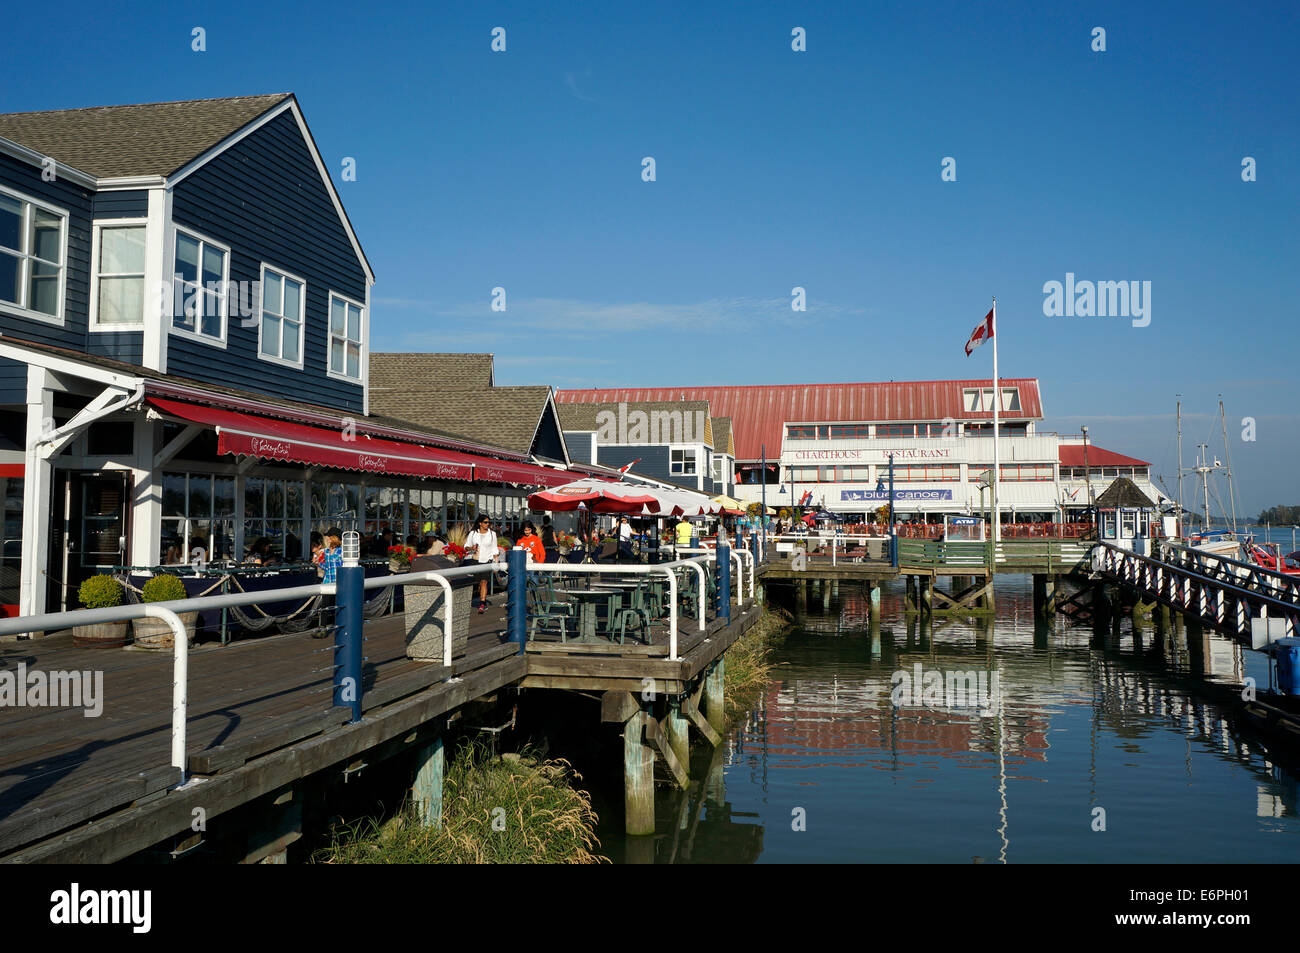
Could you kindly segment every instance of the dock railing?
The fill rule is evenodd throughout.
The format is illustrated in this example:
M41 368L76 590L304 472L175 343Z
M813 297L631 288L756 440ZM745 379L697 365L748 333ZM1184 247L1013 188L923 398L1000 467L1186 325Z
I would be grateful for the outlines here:
M471 610L456 603L452 581L509 572L507 561L449 567L444 569L359 578L353 593L346 592L346 578L347 564L339 570L339 583L326 583L189 598L167 602L131 604L108 608L83 609L0 619L0 637L27 633L68 630L80 626L150 618L165 622L173 635L170 764L180 772L181 787L189 783L187 752L187 722L190 714L189 631L180 614L334 595L338 597L338 619L325 624L335 630L334 661L328 668L333 674L333 705L339 707L341 676L354 679L352 704L354 721L361 717L361 610L365 591L427 582L441 586L445 597L443 668L452 667L454 613ZM669 590L669 660L679 661L678 573L689 572L696 575L700 591L698 629L707 630L705 598L707 563L716 561L716 552L656 564L534 563L526 566L526 573L665 576ZM750 594L753 598L754 578L751 553L732 549L730 560L740 567L750 563ZM743 577L738 575L735 589L739 602L744 602Z

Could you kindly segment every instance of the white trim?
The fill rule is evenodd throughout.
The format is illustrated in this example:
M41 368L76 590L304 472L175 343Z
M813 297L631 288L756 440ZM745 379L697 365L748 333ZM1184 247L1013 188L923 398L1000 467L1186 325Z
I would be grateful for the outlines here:
M92 222L92 233L90 271L90 297L88 309L88 329L90 333L129 332L144 331L146 324L145 316L149 302L148 286L149 266L149 218L136 218L97 219ZM142 227L145 232L145 265L141 281L144 286L142 297L142 313L140 322L119 324L100 324L98 320L99 260L101 231L105 228Z
M117 373L12 343L0 336L0 357L9 359L35 367L41 367L58 374L63 374L76 378L133 390L142 382L143 378Z
M163 276L166 272L165 237L167 233L167 205L165 193L160 189L150 189L147 195L146 251L144 311L144 325L141 362L144 366L161 371L165 370L165 332L163 323L170 298L163 295Z
M0 153L4 153L42 169L46 160L53 158L14 141L0 136ZM97 181L95 177L56 160L54 164L56 180L63 180L85 188L96 188Z
M168 184L173 187L201 167L288 110L292 111L304 141L316 165L318 173L328 192L340 221L353 247L354 252L366 275L368 283L374 284L375 276L362 249L304 119L296 100L290 95L284 102L271 109L238 131L200 155L169 177Z
M372 282L367 280L365 293L366 305L363 315L363 338L365 339L367 353L370 333L370 309ZM370 416L369 385L369 362L368 358L363 362L362 371L363 407L363 416Z
M165 185L166 179L161 175L138 175L136 176L112 177L99 178L95 182L95 191L104 192L159 188Z
M30 230L30 207L37 207L60 218L60 246L61 262L59 266L58 313L53 315L12 303L0 301L0 308L17 316L63 327L66 321L66 291L67 287L70 211L6 185L0 185L0 192L26 205L22 215L20 243L27 241ZM24 264L20 265L17 290L20 299L30 297L30 261L35 258L30 249L26 252L14 249Z
M305 362L305 336L307 305L307 285L305 280L276 266L263 261L260 266L258 311L257 312L257 359L268 362L302 370ZM268 268L282 278L291 280L301 285L299 327L299 359L295 362L281 357L264 354L262 346L262 333L266 282L265 278ZM280 351L283 351L283 329L281 329ZM281 292L281 309L283 309L283 286Z
M350 298L332 289L328 294L326 316L326 343L325 366L327 377L356 385L365 386L366 370L368 364L367 333L367 308L365 304ZM359 342L360 352L358 369L360 375L355 378L345 373L334 372L332 368L332 340L334 336L331 325L332 317L332 302L336 298L361 310L359 332L360 338ZM344 341L351 341L346 336L346 326L347 316L345 307L345 316ZM346 348L345 346L344 363L346 370Z
M215 347L225 349L228 343L229 307L229 279L232 251L230 247L191 228L172 223L169 233L170 241L170 255L164 260L170 263L166 271L168 288L171 292L165 312L167 333ZM181 233L199 242L221 250L224 255L220 304L221 332L219 338L186 329L176 327L174 310L175 264L178 237ZM201 247L198 266L199 272L198 284L202 290L203 264ZM200 302L206 301L208 291L200 290ZM201 317L196 315L196 328L201 326ZM259 299L259 329L261 303Z

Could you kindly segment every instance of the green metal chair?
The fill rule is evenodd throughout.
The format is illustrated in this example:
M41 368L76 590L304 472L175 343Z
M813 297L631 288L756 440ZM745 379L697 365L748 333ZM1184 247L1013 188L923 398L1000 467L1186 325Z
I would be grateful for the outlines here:
M573 622L576 630L575 606L571 603L557 598L550 574L545 574L540 582L529 581L527 588L529 616L529 639L536 638L539 627L545 630L553 626L559 630L562 643L567 642L568 625Z

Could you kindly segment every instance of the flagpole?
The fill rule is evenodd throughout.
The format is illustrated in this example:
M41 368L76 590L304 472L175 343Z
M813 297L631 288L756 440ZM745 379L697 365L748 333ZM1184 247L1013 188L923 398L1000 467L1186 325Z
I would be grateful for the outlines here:
M998 505L998 489L1000 474L999 430L1000 392L998 380L998 337L996 329L996 299L994 295L992 308L993 320L992 334L993 352L993 399L994 459L991 485L992 519L992 539L995 547L1000 541L1000 519Z

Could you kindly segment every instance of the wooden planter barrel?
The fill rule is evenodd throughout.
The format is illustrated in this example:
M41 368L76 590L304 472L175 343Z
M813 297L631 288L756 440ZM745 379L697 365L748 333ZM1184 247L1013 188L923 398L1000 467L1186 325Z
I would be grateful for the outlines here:
M446 599L443 587L437 582L404 585L406 637L406 654L413 660L443 663L444 638L446 629ZM470 617L474 611L472 595L475 579L451 580L454 601L452 625L452 659L465 654L467 648ZM421 557L412 564L410 571L415 572L451 568L458 564L442 557Z
M174 634L170 626L163 619L145 618L132 619L135 646L144 649L170 651L174 649ZM196 625L199 613L195 611L178 613L187 633L187 644L193 644Z
M74 626L72 630L74 645L85 647L118 647L126 644L129 624L125 621Z

